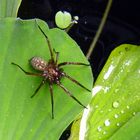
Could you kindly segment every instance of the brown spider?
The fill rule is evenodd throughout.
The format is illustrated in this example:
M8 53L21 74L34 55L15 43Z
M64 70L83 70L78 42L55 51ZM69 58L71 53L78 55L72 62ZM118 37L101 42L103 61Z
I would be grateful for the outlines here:
M40 71L40 73L33 73L25 71L22 67L17 64L12 62L13 65L15 65L22 70L25 74L35 76L39 76L43 77L42 81L41 82L37 88L34 93L31 97L31 98L35 96L41 87L48 81L49 85L50 93L51 97L52 115L52 120L54 117L54 105L53 94L53 90L52 86L53 84L57 84L59 87L63 89L66 94L72 98L79 104L85 108L87 107L81 103L77 98L73 96L71 92L65 87L63 85L61 82L61 78L64 77L68 78L70 80L86 90L90 92L92 92L91 91L81 84L76 80L71 77L65 73L61 67L65 65L82 65L89 66L89 64L82 63L78 62L66 62L58 63L58 60L59 52L54 51L56 55L56 57L54 60L54 55L51 47L50 42L48 39L48 38L44 32L38 24L37 25L38 27L45 37L47 41L50 53L51 58L48 62L43 59L40 57L34 57L30 59L30 63L32 67L36 70Z

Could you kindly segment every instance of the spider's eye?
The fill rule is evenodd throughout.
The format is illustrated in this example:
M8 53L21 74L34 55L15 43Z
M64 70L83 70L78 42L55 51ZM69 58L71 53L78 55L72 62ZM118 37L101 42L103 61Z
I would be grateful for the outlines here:
M41 71L44 71L45 67L46 69L47 63L44 59L43 59L40 57L34 57L30 59L30 63L34 69Z

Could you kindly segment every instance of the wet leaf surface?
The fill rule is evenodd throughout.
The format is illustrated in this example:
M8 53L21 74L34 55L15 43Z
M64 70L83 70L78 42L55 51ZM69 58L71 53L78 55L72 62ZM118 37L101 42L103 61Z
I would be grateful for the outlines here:
M92 139L98 140L98 139L102 140L106 140L110 138L115 140L118 138L115 136L119 136L120 140L123 138L129 139L132 138L139 138L139 134L140 130L139 126L133 121L140 122L137 116L140 111L140 54L140 47L133 45L125 44L118 47L112 52L100 74L95 83L93 90L93 98L91 102L88 107L89 109L84 111L81 123L80 130L80 140L94 140ZM134 126L137 126L136 130L134 130ZM78 140L79 136L74 139Z

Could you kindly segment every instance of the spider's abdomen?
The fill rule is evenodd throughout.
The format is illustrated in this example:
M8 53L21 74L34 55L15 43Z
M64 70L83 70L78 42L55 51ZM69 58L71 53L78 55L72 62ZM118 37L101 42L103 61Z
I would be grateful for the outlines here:
M47 62L45 60L40 57L34 57L30 59L30 63L34 69L41 71L44 71L47 65Z

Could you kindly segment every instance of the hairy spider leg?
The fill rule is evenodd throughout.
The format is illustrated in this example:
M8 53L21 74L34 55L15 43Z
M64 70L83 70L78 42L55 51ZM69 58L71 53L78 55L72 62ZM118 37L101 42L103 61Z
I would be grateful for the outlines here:
M16 66L27 75L36 76L41 76L42 78L42 74L34 73L29 72L25 71L22 67L17 64L13 62L11 64L15 65Z
M46 80L43 79L37 88L34 93L31 97L32 98L37 94L40 88L44 85Z
M63 63L59 63L58 66L59 67L66 65L79 65L90 66L90 64L87 64L79 62L61 62Z
M53 92L52 83L49 83L50 93L51 97L51 101L52 111L52 119L54 119L54 105Z
M60 53L55 51L54 47L53 50L55 52L56 56L55 60L55 64L59 63L58 62L59 55Z
M50 53L51 57L51 60L55 61L54 60L53 52L50 44L50 42L47 36L38 24L36 20L35 20L37 25L39 29L45 37L47 41Z
M56 52L56 58L55 63L57 64L58 63L59 53L60 52Z
M57 82L57 85L62 88L69 97L73 98L76 102L82 106L82 107L87 108L87 107L80 102L76 97L72 95L72 93L59 82Z
M90 92L92 91L88 89L76 80L70 76L68 75L64 72L63 73L62 72L63 76L67 78L76 84L88 91Z

